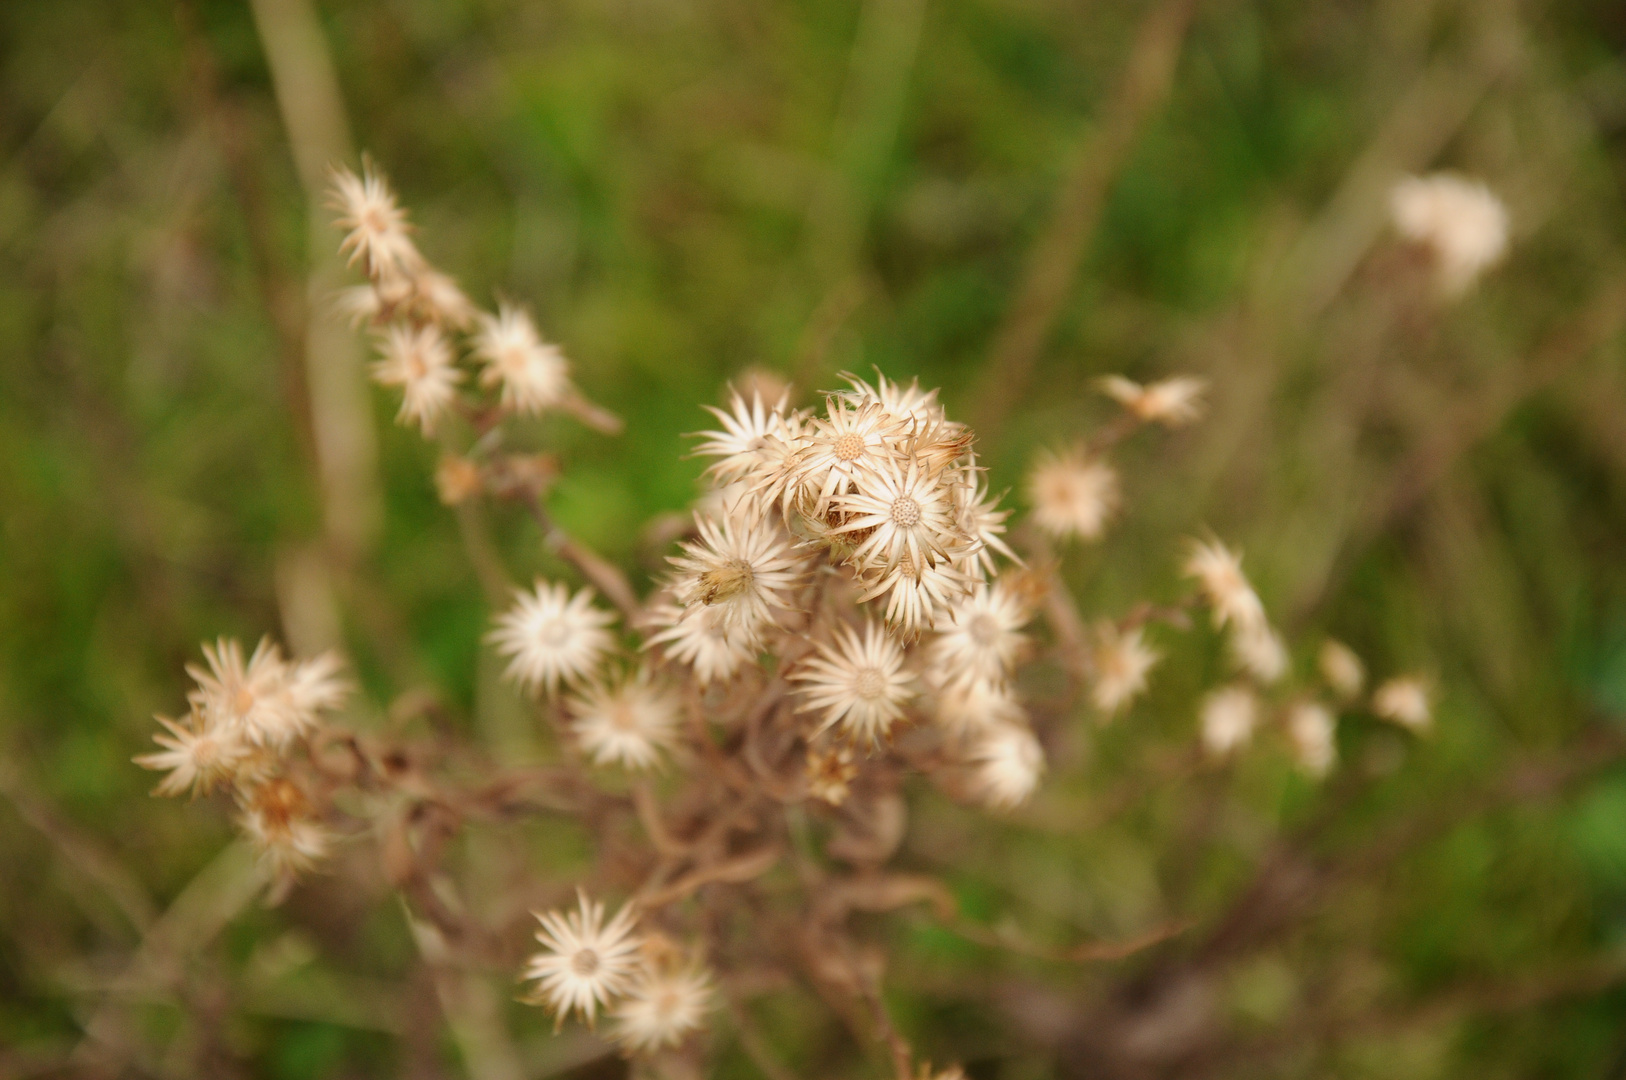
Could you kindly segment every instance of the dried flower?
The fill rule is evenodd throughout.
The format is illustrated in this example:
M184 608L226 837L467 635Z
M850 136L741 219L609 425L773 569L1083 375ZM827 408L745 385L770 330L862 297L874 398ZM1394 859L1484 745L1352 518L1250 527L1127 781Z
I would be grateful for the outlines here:
M478 494L483 489L483 479L479 464L465 457L457 455L447 455L442 457L436 468L435 481L438 496L443 503L449 506L459 505Z
M1341 700L1350 700L1360 693L1365 680L1365 668L1357 654L1346 645L1338 641L1330 639L1323 643L1318 655L1318 668L1327 684Z
M1427 685L1422 679L1411 676L1391 678L1375 689L1372 700L1372 709L1376 715L1419 733L1427 731L1432 723L1432 713Z
M347 169L334 170L331 179L329 206L340 213L334 224L349 231L340 246L341 253L349 250L352 262L361 261L368 275L374 279L413 274L423 263L411 240L405 213L399 206L385 178L369 163L364 163L362 177Z
M866 624L862 637L846 624L836 627L835 645L820 643L818 656L808 660L788 677L803 684L798 691L804 695L803 711L824 711L820 731L839 725L841 733L852 741L876 744L885 739L893 723L903 715L902 705L914 696L914 678L903 670L904 652L874 621Z
M598 765L618 764L630 770L646 770L658 766L662 750L670 751L675 744L680 717L680 705L670 692L652 684L647 670L641 669L636 675L608 685L592 685L566 702L572 718L571 728L584 751Z
M695 447L694 454L719 458L707 471L720 483L741 480L764 464L763 452L770 439L789 445L800 435L800 417L785 415L786 397L782 395L771 408L766 406L760 392L753 392L748 403L738 391L730 390L730 410L726 412L713 406L705 406L720 422L722 429L696 433L706 440Z
M626 905L605 925L603 903L589 901L585 892L578 890L578 911L535 913L542 927L535 936L545 949L533 955L523 976L539 982L532 999L556 1014L556 1031L568 1013L577 1012L592 1028L599 1006L607 1007L633 987L643 968L639 954L641 942L635 932L636 917L632 905Z
M739 626L730 627L724 618L724 613L712 607L685 608L670 604L657 606L650 614L650 624L660 629L646 640L645 648L661 644L669 657L691 666L697 681L702 686L730 679L743 664L754 659L757 654L758 641L754 634Z
M1093 650L1091 654L1091 699L1095 707L1108 714L1115 713L1145 691L1150 670L1162 657L1145 642L1143 629L1138 625L1121 631L1112 621L1102 621L1095 629Z
M403 398L397 418L400 423L413 422L427 435L432 434L438 422L456 398L456 389L464 374L454 365L452 351L439 330L432 326L415 327L399 324L392 324L385 328L380 345L381 357L371 366L372 378L382 385L402 388Z
M1202 741L1206 751L1216 757L1225 756L1246 745L1251 739L1257 720L1258 706L1253 692L1244 686L1234 684L1214 691L1206 696L1200 708L1200 722Z
M173 796L190 791L193 795L206 794L218 785L233 778L242 762L254 751L241 737L238 729L210 724L207 714L194 710L184 721L178 722L160 715L155 717L169 734L158 733L154 739L164 750L135 757L134 762L145 768L169 772L154 789L154 795Z
M1030 614L1019 598L997 581L993 586L979 584L972 593L949 610L948 618L930 648L930 663L945 682L961 682L977 680L994 682L1005 680L1029 642L1020 629L1029 621Z
M1222 627L1229 623L1239 627L1255 627L1264 621L1263 604L1241 571L1241 555L1231 551L1218 541L1206 542L1193 540L1183 571L1186 576L1196 579L1212 610L1215 626Z
M762 513L752 500L744 500L718 521L696 516L699 541L682 545L684 554L670 560L680 573L672 585L674 594L691 608L704 607L714 610L723 627L753 636L773 620L775 611L789 609L791 592L801 583L802 562L775 521Z
M827 417L813 419L809 430L800 441L802 447L794 460L789 484L780 484L781 497L786 509L800 509L812 516L823 516L835 494L846 492L860 469L876 470L893 462L899 442L908 432L905 422L874 401L856 405L842 397L827 398Z
M1203 411L1202 397L1207 388L1207 380L1190 376L1177 376L1143 386L1121 376L1113 375L1100 380L1101 389L1143 422L1156 422L1172 428L1184 426L1200 418Z
M1230 642L1233 658L1239 668L1261 683L1270 684L1279 680L1287 671L1289 660L1285 644L1275 630L1261 619L1253 622L1235 623L1231 629Z
M1027 723L1027 715L1005 682L949 680L932 686L931 714L949 736L962 740L974 738L989 729L1002 724L1022 726Z
M205 671L189 664L187 670L199 685L188 697L207 730L233 733L252 745L280 748L318 726L321 711L341 705L348 688L337 676L339 660L331 654L297 664L289 664L269 638L263 638L246 662L239 642L222 638L212 649L207 643L202 648L210 669Z
M1425 177L1408 177L1398 182L1391 191L1390 206L1395 228L1405 238L1426 248L1435 260L1438 286L1445 295L1453 297L1466 292L1483 272L1501 259L1507 249L1508 221L1505 206L1483 183L1446 173L1438 173Z
M487 388L501 385L501 406L521 414L536 414L559 405L569 394L568 366L560 349L542 340L530 316L522 309L502 304L496 317L485 315L480 316L481 329L473 341L473 353L485 366L480 375L480 385Z
M629 1051L647 1053L679 1045L687 1036L701 1028L713 996L712 980L704 969L697 965L665 971L644 971L628 989L625 998L610 1011L615 1023L611 1036Z
M315 817L309 797L299 785L286 778L273 778L240 792L239 799L243 812L241 823L246 833L259 849L262 858L277 878L288 878L311 869L326 856L331 846L331 834Z
M1317 702L1301 701L1292 706L1287 715L1288 734L1299 766L1307 773L1316 777L1326 776L1336 759L1335 718L1327 707Z
M497 628L487 636L501 654L511 659L505 674L529 692L543 689L553 695L562 681L573 684L589 678L615 642L607 628L615 617L592 606L593 591L584 587L572 597L563 583L549 584L539 579L532 593L517 591L515 605L497 619Z
M1024 724L998 723L988 727L977 739L968 757L975 767L973 784L982 800L994 809L1010 809L1024 803L1036 789L1044 768L1044 752L1035 736Z
M1028 489L1035 524L1058 538L1076 537L1087 540L1099 538L1121 502L1118 476L1110 466L1078 449L1059 454L1047 453L1039 458L1029 476Z
M805 774L808 795L834 806L844 803L849 794L851 781L857 776L858 770L851 748L845 745L836 745L825 749L809 746L807 753Z

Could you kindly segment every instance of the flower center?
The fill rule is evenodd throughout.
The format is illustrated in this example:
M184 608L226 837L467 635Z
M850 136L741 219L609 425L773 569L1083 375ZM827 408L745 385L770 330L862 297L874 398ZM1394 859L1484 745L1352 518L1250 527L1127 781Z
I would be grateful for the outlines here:
M750 563L742 559L732 559L717 568L703 572L699 577L699 586L696 598L708 605L729 601L749 591L754 583L754 571Z
M537 638L540 643L546 646L555 648L562 647L567 641L569 637L569 628L562 619L552 619L542 624L538 629Z
M256 699L252 690L245 686L237 691L233 698L233 704L236 712L240 714L246 714L254 707Z
M624 703L618 703L610 711L609 715L610 725L618 731L627 732L633 731L638 727L637 718L633 710Z
M839 437L834 443L833 452L837 459L844 462L850 462L860 457L864 452L865 444L862 436L854 432L848 432Z
M591 949L582 949L575 954L571 961L571 969L575 975L585 978L593 976L599 969L601 965L600 959L595 951Z
M408 353L405 365L410 379L416 381L424 379L428 373L428 365L420 354L416 352Z
M854 681L854 690L859 697L866 700L874 700L883 696L887 686L887 679L879 669L871 667L860 670Z
M1000 633L1000 628L997 622L990 616L986 614L978 614L969 621L967 628L968 635L979 645L986 647L992 646L998 638Z
M921 519L921 507L912 497L905 495L894 500L891 506L890 515L893 522L901 527L910 528L918 524Z

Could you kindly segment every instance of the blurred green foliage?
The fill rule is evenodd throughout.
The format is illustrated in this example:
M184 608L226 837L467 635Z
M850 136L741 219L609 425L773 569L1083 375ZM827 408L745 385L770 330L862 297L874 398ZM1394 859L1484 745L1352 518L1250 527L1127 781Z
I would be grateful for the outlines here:
M1192 369L1214 380L1212 419L1193 433L1139 440L1122 456L1130 509L1105 545L1068 554L1067 572L1092 613L1174 595L1179 538L1207 527L1236 541L1307 665L1325 632L1353 643L1377 673L1421 668L1438 681L1438 734L1422 744L1355 718L1342 731L1343 769L1324 791L1294 773L1281 747L1262 747L1230 770L1172 778L1159 767L1193 741L1193 696L1225 671L1214 636L1171 637L1150 700L1098 733L1081 718L1052 753L1053 786L1030 812L996 825L921 790L906 862L949 879L968 918L1059 947L1190 917L1201 940L1283 847L1349 869L1293 927L1260 943L1210 987L1229 1017L1227 1056L1133 1075L1595 1077L1626 1075L1626 771L1581 755L1626 712L1626 403L1619 318L1592 314L1626 273L1626 9L1606 0L1209 0L1197 6L1167 101L1137 132L1019 408L980 444L996 489L1017 483L1033 449L1081 436L1111 414L1090 381ZM908 18L897 0L321 0L354 136L397 182L429 255L479 300L518 298L568 350L583 388L628 421L617 440L550 418L525 433L566 464L551 505L564 526L647 580L663 554L640 541L643 521L688 504L698 470L683 440L731 376L756 365L820 389L846 369L940 384L952 416L977 414L991 347L1077 147L1091 145L1148 2L925 0L917 39L864 51L865 19ZM191 5L19 0L0 6L0 868L0 1076L59 1075L137 936L85 863L91 849L123 864L160 911L229 841L225 808L147 800L151 777L134 767L156 712L176 710L201 639L280 632L278 560L321 538L322 510L267 283L303 288L307 213L250 7L233 0ZM197 965L260 974L202 1018L234 1053L217 1076L440 1075L463 1067L445 1034L386 1039L367 1008L413 1008L426 994L400 914L369 881L316 879L281 908L246 913ZM468 730L499 742L525 720L479 641L490 616L453 517L434 497L435 447L391 423L393 402L373 395L386 526L355 573L343 628L375 718L397 693L428 687ZM900 916L872 928L894 948L894 1009L923 1055L1000 1079L1087 1074L1067 1017L1157 973L1184 945L1118 964L1071 966L1007 955ZM1392 318L1382 240L1323 304L1297 290L1382 191L1357 184L1372 155L1398 169L1456 168L1484 177L1511 205L1513 256L1461 304L1410 325ZM794 995L764 1002L759 1020L801 1075L879 1075L815 1000ZM490 525L513 576L564 575L524 517L499 510ZM564 881L585 858L579 836L555 829L522 840L532 874ZM574 1067L538 1012L507 1012L535 1077ZM151 1045L190 1045L185 1010L160 1000L138 1014ZM220 148L231 130L259 185L256 219ZM1574 784L1521 787L1521 770L1576 769ZM752 1070L723 1025L719 1074ZM130 1075L185 1073L158 1055ZM1459 87L1455 111L1429 90Z

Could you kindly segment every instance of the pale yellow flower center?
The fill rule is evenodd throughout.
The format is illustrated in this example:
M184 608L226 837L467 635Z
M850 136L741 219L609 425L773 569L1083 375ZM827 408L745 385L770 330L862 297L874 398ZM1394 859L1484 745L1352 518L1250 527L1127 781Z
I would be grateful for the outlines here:
M985 614L978 614L971 619L967 626L967 633L976 644L985 647L990 647L996 642L1000 634L1000 628L998 623L992 616Z
M638 726L636 712L626 702L617 702L609 711L610 726L619 731L628 732L636 730Z
M879 669L871 667L860 670L857 674L853 684L855 693L861 698L867 700L872 700L882 697L888 684L885 676Z
M750 563L741 559L733 559L719 567L702 573L699 578L698 600L707 605L729 601L749 591L754 583L754 571Z
M599 969L601 965L600 959L595 951L591 949L582 949L575 954L571 961L571 969L577 975L584 978L593 976Z
M233 698L233 704L236 711L240 714L246 714L255 706L256 698L254 693L247 685L239 688Z
M839 437L834 443L832 452L837 459L844 462L850 462L860 457L864 453L865 445L863 437L855 432L848 432Z
M921 507L912 497L905 495L894 500L891 506L890 515L894 523L905 528L910 528L918 524L921 519Z
M420 353L412 352L405 357L405 365L409 379L416 381L424 379L428 373L428 365Z
M563 619L553 619L541 625L537 634L538 641L544 645L556 648L563 646L569 638L569 628Z

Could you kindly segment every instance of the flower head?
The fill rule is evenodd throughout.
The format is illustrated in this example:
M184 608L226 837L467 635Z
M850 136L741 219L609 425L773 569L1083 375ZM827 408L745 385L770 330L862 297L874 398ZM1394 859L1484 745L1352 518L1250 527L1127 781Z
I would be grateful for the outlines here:
M780 497L788 509L801 509L813 516L823 516L833 496L846 492L860 469L879 469L897 457L899 442L908 432L908 423L872 400L857 405L842 397L827 398L827 417L813 419L800 444L788 481L779 485Z
M1427 731L1433 722L1427 684L1421 679L1412 675L1388 679L1373 692L1372 711L1380 717L1417 732Z
M1329 638L1322 646L1318 655L1318 667L1329 688L1341 699L1347 701L1359 694L1365 681L1365 667L1356 653L1346 645Z
M1263 605L1242 571L1240 554L1232 552L1219 542L1192 541L1183 573L1196 580L1212 610L1215 625L1221 627L1231 623L1239 627L1254 627L1264 622Z
M848 561L861 569L894 570L907 556L918 579L927 567L947 561L971 545L959 526L955 492L943 475L930 473L913 457L902 463L894 457L857 472L852 491L834 496L833 505L844 523L832 530L833 536L852 536L858 541Z
M1508 216L1503 203L1483 183L1446 173L1439 173L1426 177L1408 177L1398 182L1391 191L1390 206L1395 228L1404 238L1426 248L1434 258L1438 285L1446 296L1456 296L1466 292L1483 272L1502 258L1508 242Z
M838 392L840 396L855 405L877 404L892 416L911 420L924 424L943 420L943 408L937 401L939 390L922 391L917 378L912 380L907 387L900 383L890 381L877 370L876 383L872 385L850 373L843 373L841 377L849 383L851 390Z
M432 326L414 327L396 323L385 328L380 343L381 357L371 365L372 378L382 385L402 388L403 398L397 417L398 423L414 422L426 435L432 434L437 423L456 398L456 389L464 374L454 365L452 350L438 329Z
M683 555L670 559L679 572L673 586L674 593L690 608L703 607L714 610L724 626L754 635L773 619L775 611L790 608L790 593L800 584L802 559L792 550L789 540L773 518L760 512L755 503L747 498L718 520L696 516L699 541L683 545Z
M754 659L758 651L758 639L754 633L738 625L730 626L716 607L701 606L689 608L664 603L650 612L650 624L660 629L646 639L645 648L660 644L671 658L690 665L701 686L730 679L742 665Z
M269 638L263 638L246 661L240 643L227 639L202 646L209 670L189 665L187 671L199 685L188 697L200 719L200 730L219 736L239 737L250 745L280 748L312 730L320 723L320 711L341 705L349 687L336 676L339 662L331 653L303 663L289 663Z
M1230 643L1233 657L1238 667L1262 684L1270 684L1279 680L1286 672L1289 660L1285 644L1278 633L1263 619L1247 623L1237 623L1231 627Z
M155 717L169 734L159 733L153 739L163 750L135 757L134 762L145 768L168 772L153 791L154 795L173 796L189 791L194 795L206 794L219 784L234 778L242 764L255 750L242 739L239 729L211 724L207 715L194 709L186 719L179 722L163 716Z
M311 869L328 854L332 841L332 836L317 818L309 797L299 785L286 777L275 777L241 790L239 796L242 812L241 823L246 833L259 849L262 859L277 877L288 878Z
M973 542L958 559L961 569L970 574L991 576L999 572L994 557L996 553L1019 565L1023 562L1003 539L1011 511L997 508L1001 496L990 496L973 456L969 463L966 482L955 487L960 509L958 522L960 531Z
M1025 802L1036 789L1044 768L1044 752L1037 739L1025 725L1010 723L997 723L984 730L974 744L969 758L975 768L973 784L983 801L995 809L1011 809Z
M694 965L666 970L646 970L628 988L625 998L610 1011L615 1023L611 1036L627 1050L645 1053L679 1045L688 1035L702 1027L713 996L712 979L702 967Z
M480 375L480 384L486 387L501 386L501 405L520 414L536 414L558 405L567 397L570 387L567 364L559 348L542 340L530 316L522 309L502 304L497 316L481 315L481 329L472 342L474 354L485 365Z
M585 893L578 890L579 910L567 913L556 911L535 914L543 927L535 936L545 948L532 956L523 977L538 980L533 999L556 1014L556 1031L568 1013L577 1012L591 1026L595 1024L598 1007L609 1005L632 988L643 967L639 953L641 942L635 932L635 914L631 904L624 906L606 925L603 902L590 902Z
M707 471L721 483L742 479L765 464L773 464L771 456L765 456L764 451L771 441L787 447L801 434L801 417L796 414L786 414L787 395L783 393L771 407L766 406L760 391L753 391L749 403L738 391L730 390L730 409L726 411L710 406L705 406L719 421L721 429L696 433L704 440L695 447L694 454L718 458Z
M542 689L553 695L562 681L575 684L589 677L615 643L607 628L615 617L592 606L592 591L584 587L572 597L564 583L549 584L538 579L533 592L517 592L514 606L497 619L497 628L487 637L510 662L506 674L530 692Z
M1114 375L1101 379L1100 386L1105 394L1122 404L1127 410L1143 422L1156 422L1170 428L1185 426L1201 417L1203 410L1202 396L1207 388L1206 380L1191 376L1178 376L1145 385L1138 384L1122 376Z
M937 723L952 738L960 740L974 739L990 729L1003 724L1025 726L1027 715L1006 682L948 680L931 684L930 711Z
M873 570L860 576L859 582L868 585L858 599L862 604L886 595L884 618L905 640L914 641L923 630L935 628L952 606L970 593L974 581L953 561L941 561L929 564L919 571L907 551L898 564L889 570L878 573Z
M1098 538L1117 509L1121 498L1117 474L1109 465L1076 449L1065 453L1041 455L1028 478L1028 495L1033 508L1033 520L1039 527L1060 538L1077 537L1087 540Z
M1217 757L1226 756L1250 742L1257 722L1258 706L1253 692L1243 685L1230 685L1211 692L1203 701L1200 710L1200 723L1202 740L1206 752Z
M801 684L804 711L823 711L821 731L840 724L841 733L851 740L877 744L886 737L893 723L903 715L902 705L915 695L914 678L903 670L904 652L875 622L868 622L862 636L844 623L836 628L836 644L820 643L818 654L789 676Z
M640 670L636 676L605 685L593 684L566 702L572 718L571 728L584 751L598 765L618 764L630 770L646 770L658 766L662 751L670 751L675 744L680 717L680 705L671 693L651 683L647 670Z
M1111 621L1102 621L1095 629L1091 666L1092 682L1090 690L1092 703L1104 713L1112 715L1146 690L1150 669L1161 659L1160 654L1145 642L1143 629L1138 625L1122 631Z
M840 806L849 795L851 782L859 773L851 748L843 743L823 749L810 745L807 752L805 773L808 795L833 806Z
M997 582L993 585L978 585L971 594L949 609L948 618L929 647L930 662L941 678L951 682L981 681L998 682L1009 676L1028 642L1021 630L1031 618L1027 607L1015 593Z
M405 213L399 206L385 178L368 162L359 177L347 168L332 172L329 206L340 213L334 224L348 231L339 250L350 252L350 262L361 261L370 278L383 278L412 274L421 266L422 260L411 240Z
M1317 702L1303 701L1292 706L1287 717L1288 733L1297 763L1307 773L1317 778L1326 775L1336 760L1335 718L1327 707Z

